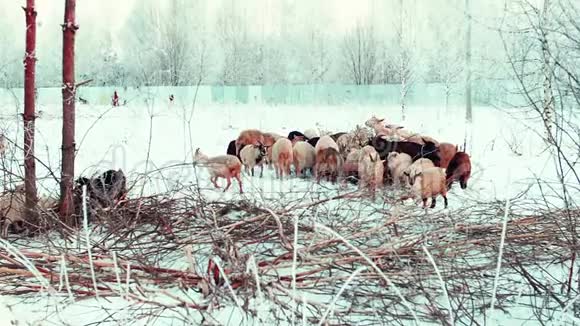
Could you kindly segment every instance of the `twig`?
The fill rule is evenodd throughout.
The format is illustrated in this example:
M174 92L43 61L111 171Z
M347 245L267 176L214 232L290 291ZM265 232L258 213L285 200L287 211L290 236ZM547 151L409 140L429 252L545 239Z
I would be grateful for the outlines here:
M90 239L90 231L88 227L87 202L86 204L87 190L87 186L83 184L82 189L82 194L83 216L83 225L85 232L85 237L90 268L92 281L94 286L95 294L97 298L99 297L98 293L98 289L95 272L94 267Z

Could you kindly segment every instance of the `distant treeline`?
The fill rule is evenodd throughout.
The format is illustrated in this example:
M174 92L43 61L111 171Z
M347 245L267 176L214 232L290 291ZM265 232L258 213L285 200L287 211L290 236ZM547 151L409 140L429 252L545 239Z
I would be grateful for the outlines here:
M400 85L396 84L371 85L325 84L313 84L311 85L279 85L229 86L211 85L189 86L171 86L155 87L151 86L135 87L82 87L78 89L77 100L90 105L107 105L111 103L113 94L117 90L122 105L125 101L133 105L136 101L141 104L170 102L169 97L173 95L173 105L191 105L195 99L196 104L222 104L323 105L360 104L398 105L400 101ZM446 105L446 91L445 85L440 83L418 83L413 85L407 96L407 103L411 105L431 105L443 107ZM501 101L510 101L509 88L514 85L506 82L500 83L487 84L479 82L474 85L474 105L502 105ZM61 88L38 88L38 103L45 105L61 103ZM454 84L447 105L452 106L464 105L465 101L462 84ZM22 89L0 89L0 97L4 103L15 96L21 100ZM511 104L521 98L515 95L511 97Z

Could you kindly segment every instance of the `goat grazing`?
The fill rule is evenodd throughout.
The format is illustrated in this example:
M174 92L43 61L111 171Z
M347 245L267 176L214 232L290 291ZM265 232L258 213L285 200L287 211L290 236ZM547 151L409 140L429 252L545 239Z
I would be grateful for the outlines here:
M297 176L301 176L304 170L308 169L312 172L316 159L316 155L314 147L308 143L304 141L299 141L294 144L293 149L293 161L296 173Z
M336 142L340 137L346 134L346 132L340 132L336 133L328 135L330 137Z
M410 179L410 183L416 196L420 196L423 202L423 207L426 208L426 203L428 198L432 199L430 208L434 208L436 205L436 196L441 195L444 199L444 205L446 209L448 205L445 169L437 167L430 167L432 168L427 168L415 174L414 177Z
M308 141L307 142L314 147L315 147L318 142L320 138L321 137L315 137L308 139Z
M248 145L253 144L255 145L259 143L265 144L264 135L262 132L256 129L249 129L242 131L236 140L235 144L236 152L238 155L243 145Z
M126 178L122 170L120 169L116 171L111 169L106 171L98 177L91 178L81 177L76 180L76 196L82 200L82 186L87 185L87 193L91 199L96 199L102 207L109 207L114 205L118 201L124 198L127 192L126 185Z
M75 182L73 193L75 204L75 208L80 219L82 216L82 186L86 184L87 190L88 219L92 218L92 210L96 208L104 209L105 208L113 207L123 199L127 195L126 182L126 178L122 170L120 169L116 171L111 169L106 171L99 176L90 178L84 177L79 177Z
M348 180L354 181L359 179L358 170L358 166L362 151L361 149L352 148L348 154L342 168L343 173L344 177Z
M293 162L293 148L292 143L289 139L285 138L280 138L275 143L272 148L272 158L276 173L276 177L282 179L285 172L289 177L290 173L291 165Z
M411 156L405 153L392 152L387 155L387 164L393 183L396 187L407 184L407 179L405 174L405 170L411 166L413 162Z
M360 149L367 145L372 136L370 131L357 125L353 131L342 135L338 138L336 142L338 146L343 159L346 159L346 157L352 148Z
M383 186L383 176L384 168L383 163L375 149L371 146L367 145L361 149L360 157L358 164L359 188L366 188L369 190L374 191Z
M439 149L441 159L440 166L442 168L447 168L452 158L454 157L458 150L458 146L448 143L440 143L438 147Z
M241 161L245 167L245 171L249 174L251 170L251 176L254 176L254 167L259 165L260 169L260 177L263 177L263 164L266 159L266 155L267 155L265 146L260 144L258 145L249 145L245 146L241 149L240 154Z
M437 141L431 137L422 135L404 130L404 126L388 125L384 125L384 119L379 119L375 116L373 116L365 122L366 126L374 129L376 136L380 136L387 137L386 141L387 140L396 141L401 141L412 142L424 145L426 141L439 145L438 141Z
M379 119L375 116L373 115L372 117L365 122L365 126L371 128L375 131L375 135L378 136L384 136L391 137L396 136L396 130L403 127L392 128L388 127L384 124L384 117L383 119Z
M322 136L318 141L315 146L315 151L318 155L318 152L324 149L328 148L332 148L336 150L336 151L340 153L338 145L334 139L330 136Z
M291 141L293 145L298 141L305 141L309 139L302 133L298 131L291 131L288 135L287 139L291 140Z
M422 170L426 168L435 167L435 166L432 161L426 158L420 158L414 162L408 167L403 171L404 175L409 179L410 178L414 178L416 174L422 171Z
M266 161L266 162L271 169L272 166L272 147L277 140L281 138L283 138L284 137L280 135L275 133L269 132L263 134L264 138L264 140L263 144L265 147L267 152Z
M317 137L319 136L318 132L314 129L307 129L304 131L304 135L305 135L307 140L312 138Z
M414 161L423 157L430 159L437 166L439 166L440 162L439 150L434 143L425 140L423 145L412 142L402 142L388 141L380 137L376 137L369 141L368 145L374 146L383 161L387 156L391 152L407 153Z
M333 147L327 147L316 151L316 161L314 169L317 182L320 183L321 176L326 176L328 181L336 182L340 173L341 165L341 159L338 150Z
M232 140L228 145L228 147L226 153L228 155L233 155L238 157L239 159L240 157L238 153L236 153L236 146L235 144L236 140ZM241 145L240 152L244 147L246 145Z
M468 154L464 152L457 152L451 160L446 170L446 180L447 188L451 189L453 182L458 180L462 189L467 189L467 183L470 177L471 171L471 163L470 158Z

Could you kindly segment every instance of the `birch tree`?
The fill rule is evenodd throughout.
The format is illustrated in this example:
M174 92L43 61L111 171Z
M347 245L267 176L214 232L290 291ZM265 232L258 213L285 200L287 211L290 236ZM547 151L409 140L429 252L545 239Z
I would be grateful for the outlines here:
M307 51L305 51L306 55L304 59L305 64L303 66L304 72L307 76L306 79L308 82L323 83L330 69L331 61L331 57L328 38L330 37L320 30L313 28L308 32L306 46Z
M243 18L235 9L232 2L232 6L226 6L226 3L222 8L221 13L216 23L216 27L223 55L223 62L220 81L225 85L248 84L250 78L249 64L252 53L250 52L251 46L246 24Z
M453 19L452 13L448 12L442 17L431 18L430 27L434 34L439 36L438 41L431 50L430 62L426 80L429 82L437 82L442 84L445 100L445 112L448 111L451 96L455 90L465 70L465 67L462 43L458 42L458 35L461 35L461 24L451 25L446 21Z
M540 16L540 23L539 30L543 63L543 111L543 119L546 130L546 138L551 141L553 141L554 110L554 99L552 87L552 83L553 65L549 48L548 34L550 29L549 24L549 20L550 0L543 0L543 7Z
M580 24L578 20L580 12L580 4L574 1L557 1L545 0L539 4L523 0L517 2L516 19L504 20L500 32L513 78L517 83L517 89L521 98L517 106L527 108L525 119L535 124L529 130L544 141L545 146L535 146L538 152L547 153L552 160L556 178L545 179L540 176L533 182L540 187L546 206L555 206L566 218L559 227L570 235L566 237L571 262L568 273L559 281L569 296L573 287L573 278L576 258L579 234L577 213L579 208L576 196L580 190L580 172L577 167L580 160L580 88ZM536 123L544 129L536 128Z
M373 26L366 26L358 23L355 28L348 33L344 38L342 48L343 55L346 73L351 81L358 85L363 85L372 84L376 78L377 68L377 43L374 34Z
M472 79L471 62L472 56L471 52L472 48L471 41L471 21L470 0L465 0L465 20L466 24L465 41L465 72L466 70L465 79L465 89L466 111L466 121L471 124L472 121Z
M414 37L410 32L410 28L408 27L409 21L408 13L404 5L403 0L399 0L399 10L398 23L395 28L396 32L397 56L397 76L400 83L400 100L402 120L404 121L406 117L407 96L412 88L415 81L415 77L413 69L413 55Z
M126 25L124 38L128 53L128 61L137 63L131 66L131 74L135 76L138 84L170 85L175 86L186 85L191 82L191 61L193 34L191 29L185 26L191 26L192 13L191 7L195 2L184 0L172 0L165 2L160 2L149 0L143 0L138 2Z

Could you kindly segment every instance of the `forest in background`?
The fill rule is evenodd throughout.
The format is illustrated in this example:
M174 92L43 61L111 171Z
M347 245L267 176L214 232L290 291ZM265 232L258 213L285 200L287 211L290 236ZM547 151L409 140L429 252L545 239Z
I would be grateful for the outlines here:
M76 73L79 80L94 79L90 86L127 86L246 85L317 84L334 83L359 85L364 84L436 83L457 84L465 79L465 46L470 43L472 80L507 80L510 74L498 30L503 21L509 21L515 31L518 21L525 22L520 1L434 0L430 1L376 0L362 1L357 7L365 13L344 23L335 4L329 1L286 0L281 1L251 0L241 2L229 0L211 2L200 0L173 0L167 1L144 0L134 2L125 21L114 21L106 15L119 9L106 1L97 10L79 2L79 13L76 49ZM59 5L39 9L39 34L37 76L37 87L58 87L61 82L61 9ZM21 87L23 83L22 68L23 36L17 33L0 33L0 87ZM14 24L22 24L10 11L19 4L2 2L0 6L0 30L10 30ZM513 35L513 45L531 41L522 35ZM468 27L472 39L466 41Z

